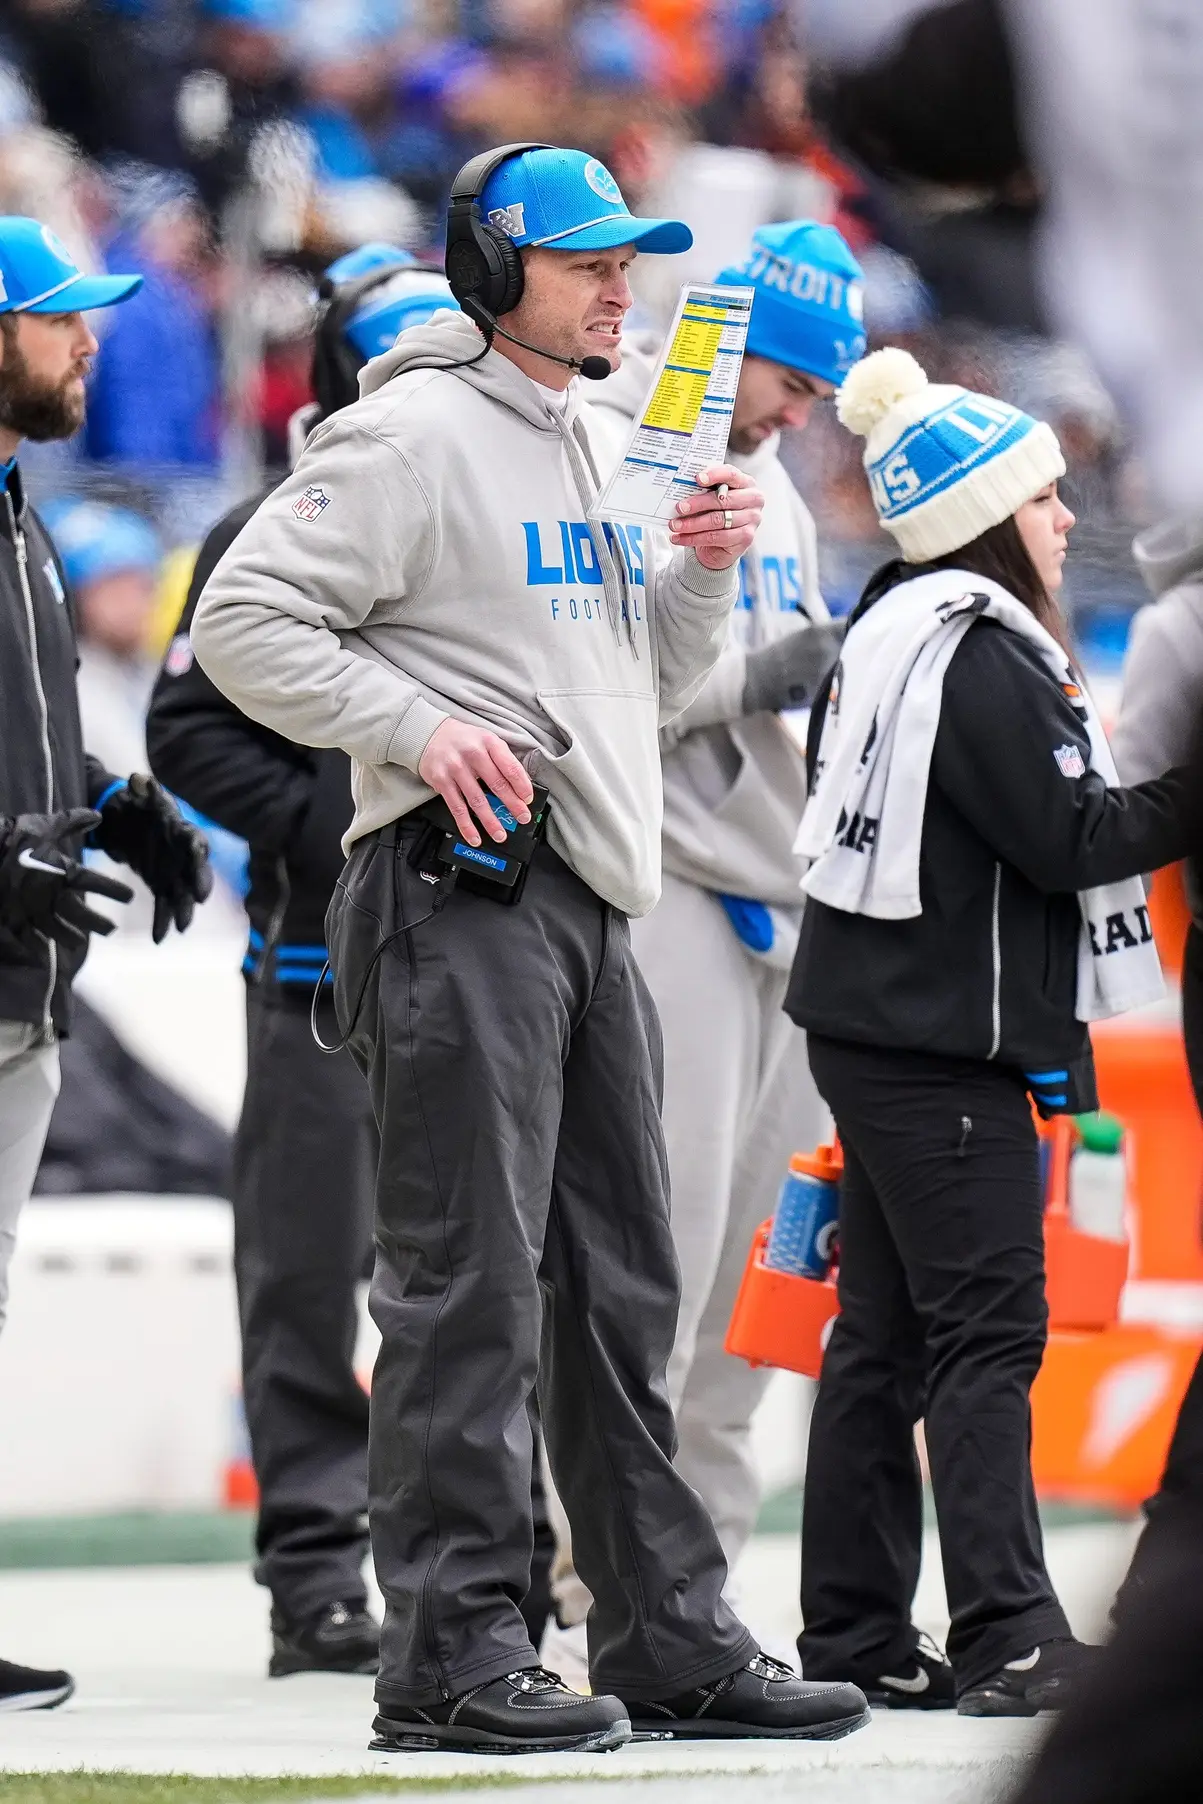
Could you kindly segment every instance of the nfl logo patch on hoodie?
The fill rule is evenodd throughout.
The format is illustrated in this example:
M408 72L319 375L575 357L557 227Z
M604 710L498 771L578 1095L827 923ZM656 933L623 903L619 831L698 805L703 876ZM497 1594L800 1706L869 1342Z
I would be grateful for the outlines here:
M1085 775L1086 767L1080 749L1072 744L1066 744L1054 750L1054 757L1062 775L1070 779L1080 778Z
M292 506L292 512L297 519L308 522L315 520L330 503L331 498L319 484L308 485Z

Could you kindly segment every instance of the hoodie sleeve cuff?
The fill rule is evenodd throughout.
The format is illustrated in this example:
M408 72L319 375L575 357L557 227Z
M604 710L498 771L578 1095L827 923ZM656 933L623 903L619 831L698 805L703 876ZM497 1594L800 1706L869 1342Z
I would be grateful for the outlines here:
M419 762L432 735L441 724L450 717L419 696L415 696L406 709L385 750L382 762L401 766L417 773Z
M681 580L685 589L701 598L718 599L735 592L738 586L738 561L725 570L713 570L702 564L693 550L687 550L681 555L680 572Z

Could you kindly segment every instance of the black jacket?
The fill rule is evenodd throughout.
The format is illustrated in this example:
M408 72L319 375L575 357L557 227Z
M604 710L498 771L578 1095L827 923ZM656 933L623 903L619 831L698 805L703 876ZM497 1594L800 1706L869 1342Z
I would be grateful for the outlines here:
M1080 911L1076 891L1155 869L1184 855L1188 844L1188 783L1181 770L1128 789L1108 789L1097 772L1073 776L1072 747L1088 762L1089 742L1083 715L1027 640L984 618L967 630L947 669L926 799L920 851L921 915L905 920L878 920L808 901L785 1006L793 1021L813 1032L881 1047L999 1060L1029 1074L1069 1071L1060 1108L1097 1107L1088 1029L1075 1016ZM853 621L915 569L892 565L871 583ZM1146 909L1110 925L1117 944L1151 934ZM808 748L811 775L830 689L829 677L813 709Z
M14 468L0 497L0 814L47 813L93 804L113 779L103 766L84 755L76 690L77 653L73 622L61 565L45 527L26 503L18 469ZM52 1022L61 1033L69 1026L69 984L83 961L84 952L68 953L48 941L31 952L0 924L0 1019L34 1023Z
M260 494L233 510L213 527L200 550L183 614L154 691L146 723L150 768L162 783L210 819L248 841L250 849L250 889L246 905L253 933L244 969L250 977L313 990L325 955L323 919L344 862L340 842L352 819L351 761L343 751L306 749L249 719L215 687L192 657L187 637L200 593L216 565L264 497Z

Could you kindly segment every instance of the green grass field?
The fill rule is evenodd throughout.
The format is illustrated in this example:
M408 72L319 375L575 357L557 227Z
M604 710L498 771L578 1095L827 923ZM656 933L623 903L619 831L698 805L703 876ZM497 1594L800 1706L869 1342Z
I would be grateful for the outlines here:
M371 1798L503 1788L542 1782L526 1776L486 1775L476 1778L459 1775L446 1778L395 1778L370 1774L340 1777L294 1777L233 1779L123 1773L77 1773L27 1774L0 1772L0 1796L5 1804L307 1804L311 1800Z

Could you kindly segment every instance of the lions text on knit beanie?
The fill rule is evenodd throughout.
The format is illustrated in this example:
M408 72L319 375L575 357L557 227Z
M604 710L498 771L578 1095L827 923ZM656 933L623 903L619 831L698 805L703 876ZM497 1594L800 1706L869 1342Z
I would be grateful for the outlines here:
M748 353L814 375L838 387L854 364L863 356L866 342L863 321L863 271L840 233L833 227L805 219L764 226L755 233L748 257L741 266L723 269L715 279L721 285L753 287L755 293L746 346Z
M925 371L908 352L892 347L872 353L851 371L837 398L837 414L846 428L867 439L864 463L878 517L897 542L906 562L921 562L954 551L1012 515L1046 485L1065 473L1065 462L1053 429L1005 402L955 386L930 384Z

